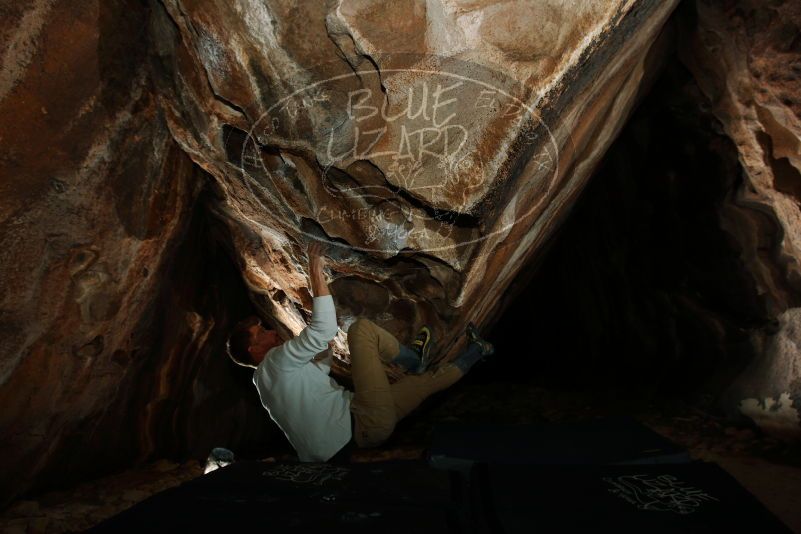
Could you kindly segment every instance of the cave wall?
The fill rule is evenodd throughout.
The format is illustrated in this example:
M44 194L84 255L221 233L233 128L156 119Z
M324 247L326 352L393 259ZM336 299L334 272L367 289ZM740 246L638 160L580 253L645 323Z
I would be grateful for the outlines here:
M229 405L204 406L220 386L229 390L235 378L225 381L226 361L201 351L225 324L225 316L205 318L165 290L165 284L177 292L182 276L174 272L177 246L186 242L193 206L207 178L172 138L155 97L148 60L147 5L138 1L118 2L66 2L3 3L2 72L0 79L0 187L3 195L0 237L0 434L0 502L34 487L65 483L127 465L156 452L162 455L211 446L208 427L196 420L199 414L213 412L216 419L236 410ZM217 427L233 438L249 432L218 420ZM260 416L252 421L255 434L266 425ZM180 265L189 270L199 254ZM238 411L247 411L240 398L235 400ZM196 286L183 286L195 296ZM246 294L237 274L240 294Z
M722 203L720 217L721 226L736 240L741 261L746 267L773 321L771 325L753 332L752 339L757 356L729 392L730 402L739 406L740 411L768 430L801 436L799 409L801 402L801 248L801 91L801 6L798 2L774 0L770 2L735 1L725 2L697 1L696 6L697 26L682 42L681 54L707 99L710 109L736 147L743 182Z
M443 359L461 349L459 335L468 319L486 327L496 320L523 268L539 257L665 59L668 39L662 27L678 1L549 2L488 2L250 1L120 0L115 2L40 0L29 3L0 2L8 27L0 35L1 242L0 281L0 443L3 498L158 455L201 455L215 442L246 446L275 438L242 373L225 360L220 348L231 323L254 308L284 334L300 332L311 314L304 246L315 238L327 242L332 284L343 331L357 315L369 316L405 340L423 322L433 325ZM737 386L736 401L797 396L797 197L793 172L798 168L797 75L787 76L785 65L797 65L797 41L787 23L798 20L794 4L775 2L762 10L745 3L698 3L698 27L688 27L682 54L737 151L746 179L727 200L722 219L760 293L766 297L774 328L754 331L757 358ZM434 114L434 93L455 80L465 81L441 94L440 116ZM403 113L408 98L428 97L428 107ZM447 127L460 134L458 151L448 152ZM336 348L344 370L347 358L343 333Z

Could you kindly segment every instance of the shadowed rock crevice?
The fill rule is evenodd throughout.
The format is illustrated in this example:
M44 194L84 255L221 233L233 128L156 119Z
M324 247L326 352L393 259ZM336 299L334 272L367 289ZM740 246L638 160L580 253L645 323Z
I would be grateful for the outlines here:
M230 249L231 238L227 227L210 215L207 204L214 201L214 195L206 189L199 196L194 208L186 236L171 265L164 290L155 308L157 312L143 329L156 333L153 353L160 356L149 360L136 383L150 387L140 387L138 397L130 412L138 415L133 426L144 430L139 447L148 457L201 458L218 443L221 435L227 436L226 442L243 449L274 440L280 436L263 416L263 409L257 399L242 394L242 382L249 381L251 373L224 357L224 346L231 328L236 321L255 311Z
M797 202L801 202L801 174L796 168L792 166L788 157L774 157L773 141L769 135L760 131L755 134L758 141L763 150L765 165L772 169L774 179L773 184L776 190L786 194L793 198Z
M720 227L720 208L742 183L736 148L721 130L688 70L675 57L621 132L539 264L530 266L534 276L520 279L519 294L507 293L505 303L508 307L490 332L507 358L483 379L511 379L564 387L619 388L651 398L691 398L708 408L732 410L728 390L756 355L749 336L771 327L772 317L739 255L739 244Z

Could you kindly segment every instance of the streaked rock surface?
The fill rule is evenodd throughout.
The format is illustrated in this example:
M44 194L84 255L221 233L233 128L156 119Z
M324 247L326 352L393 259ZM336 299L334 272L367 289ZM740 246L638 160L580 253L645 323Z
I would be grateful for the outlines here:
M246 433L267 427L262 417L252 419L250 429L219 421L212 430L207 427L208 414L246 420L247 403L231 390L235 383L226 361L210 350L223 316L214 319L181 296L198 288L182 286L182 281L199 281L197 260L180 262L175 251L187 247L187 229L205 177L171 136L157 102L148 64L147 13L139 2L41 2L3 2L2 69L0 93L0 303L0 501L38 485L75 480L158 453L208 446L222 433ZM209 402L222 389L233 397L215 405ZM177 265L189 272L175 273ZM217 291L206 286L204 295Z
M297 333L305 324L310 302L303 257L304 244L316 238L330 243L332 284L343 329L359 314L370 316L405 340L423 323L432 324L443 359L460 350L467 321L489 325L499 310L499 302L509 284L561 220L632 108L644 77L662 52L657 37L676 2L366 2L187 2L171 0L155 10L151 30L156 46L155 70L168 123L177 142L218 183L222 198L216 210L230 225L245 276L265 315L273 318L277 327Z

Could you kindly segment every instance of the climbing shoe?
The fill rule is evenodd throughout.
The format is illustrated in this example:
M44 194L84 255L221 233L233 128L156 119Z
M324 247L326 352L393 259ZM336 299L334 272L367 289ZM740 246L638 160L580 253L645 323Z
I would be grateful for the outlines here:
M495 353L495 347L489 342L480 337L477 329L471 321L467 327L466 332L470 341L478 344L481 349L482 360Z
M430 362L430 358L432 342L432 336L430 328L425 325L421 327L412 343L411 348L420 356L421 362L417 373L424 373Z

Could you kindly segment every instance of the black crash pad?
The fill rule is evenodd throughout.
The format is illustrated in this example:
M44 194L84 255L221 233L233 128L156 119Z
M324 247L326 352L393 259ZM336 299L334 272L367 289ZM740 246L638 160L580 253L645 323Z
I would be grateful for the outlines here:
M522 425L451 423L437 425L432 432L432 443L428 453L428 460L433 467L466 471L475 463L588 465L658 463L685 463L691 461L688 453L670 441L631 418L607 418L581 423L549 423Z
M473 470L473 502L480 502L481 513L474 515L484 520L478 532L516 533L555 532L721 533L733 532L786 533L788 529L732 477L715 464L694 462L687 464L588 466L525 466L477 464Z
M460 475L430 469L424 462L407 461L340 465L305 463L269 463L252 461L238 462L153 496L97 526L89 532L237 532L252 528L254 532L304 532L435 533L464 532L465 527L458 514L457 505L465 496Z

